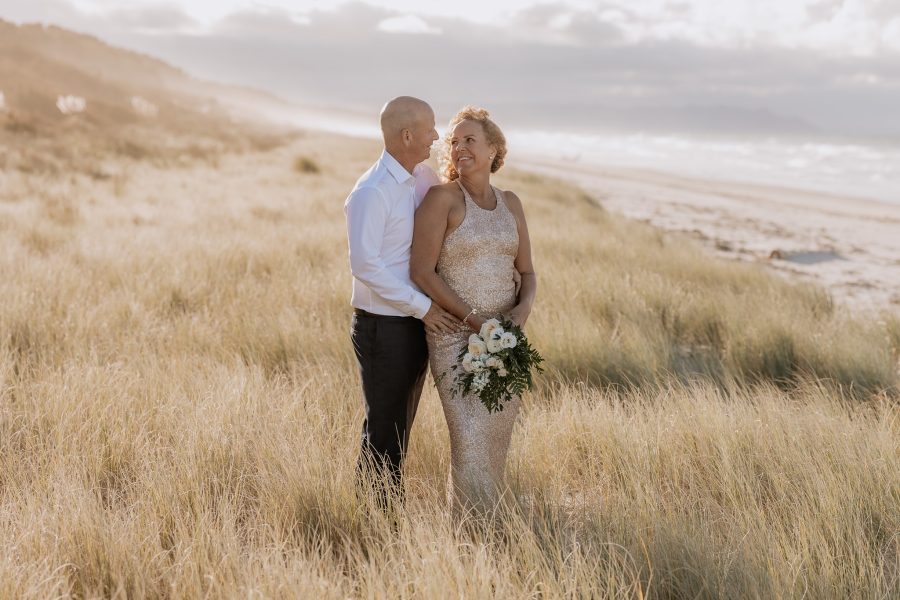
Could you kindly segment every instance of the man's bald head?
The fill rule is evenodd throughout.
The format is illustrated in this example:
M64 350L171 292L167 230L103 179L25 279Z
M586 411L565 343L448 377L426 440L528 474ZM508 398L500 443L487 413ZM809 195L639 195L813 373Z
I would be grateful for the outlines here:
M381 110L380 123L383 136L386 142L394 139L405 129L413 129L422 121L433 117L433 112L430 106L422 100L409 96L401 96L388 101Z
M434 121L434 112L426 102L410 96L401 96L388 101L381 110L380 122L383 135L385 150L398 161L410 174L417 164L429 158L434 141L438 139Z

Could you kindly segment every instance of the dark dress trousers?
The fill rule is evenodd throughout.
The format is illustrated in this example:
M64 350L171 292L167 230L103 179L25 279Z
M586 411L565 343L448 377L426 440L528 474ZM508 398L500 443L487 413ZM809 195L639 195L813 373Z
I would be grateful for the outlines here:
M365 411L358 468L362 482L367 479L367 475L374 475L380 503L384 503L388 492L402 494L401 467L427 371L428 353L423 322L415 317L388 316L378 315L355 309L351 326L351 337L361 376Z

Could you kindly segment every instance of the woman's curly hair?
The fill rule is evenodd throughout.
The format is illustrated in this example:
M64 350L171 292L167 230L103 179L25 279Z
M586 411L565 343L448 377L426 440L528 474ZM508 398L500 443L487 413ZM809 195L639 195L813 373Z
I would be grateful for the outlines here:
M459 174L453 166L450 157L450 140L452 132L455 126L464 121L469 120L480 123L485 134L488 144L494 146L496 152L491 167L491 173L497 172L503 165L507 150L505 136L495 122L489 118L489 113L486 109L467 104L449 122L441 154L441 173L449 182L458 178Z

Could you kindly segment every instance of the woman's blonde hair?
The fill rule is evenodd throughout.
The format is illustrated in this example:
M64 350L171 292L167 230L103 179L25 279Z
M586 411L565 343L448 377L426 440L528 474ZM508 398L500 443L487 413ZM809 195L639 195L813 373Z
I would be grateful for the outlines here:
M495 173L503 166L505 157L507 153L506 140L504 135L496 123L489 118L489 113L486 109L470 105L466 105L449 122L447 132L444 138L444 143L441 154L441 173L447 180L452 181L458 178L459 174L453 166L450 156L450 140L454 127L463 121L470 120L480 123L487 139L487 143L495 148L495 155L491 167L491 173Z

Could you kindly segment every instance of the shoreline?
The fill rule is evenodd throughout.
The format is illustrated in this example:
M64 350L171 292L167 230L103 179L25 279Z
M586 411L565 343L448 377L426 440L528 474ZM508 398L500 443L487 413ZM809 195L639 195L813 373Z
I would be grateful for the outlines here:
M563 179L576 184L593 197L605 208L671 232L685 233L698 240L716 256L764 264L776 272L823 285L836 300L854 311L900 310L900 205L874 199L852 197L764 184L730 182L696 178L639 168L594 166L528 158L515 165L520 169Z

